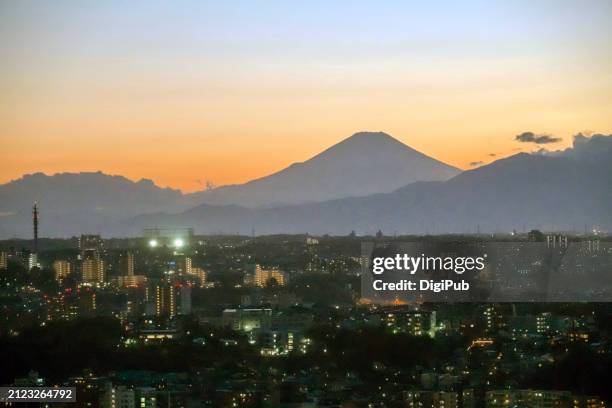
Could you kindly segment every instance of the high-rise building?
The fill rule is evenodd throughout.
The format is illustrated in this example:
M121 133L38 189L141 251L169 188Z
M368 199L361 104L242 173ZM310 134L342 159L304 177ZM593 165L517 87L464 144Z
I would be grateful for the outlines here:
M55 274L55 279L59 282L63 281L71 272L71 263L65 260L57 260L53 262L53 267Z
M82 268L82 279L84 283L92 283L97 284L105 282L105 265L104 260L102 260L98 252L94 250L86 250L83 255Z
M192 260L190 257L185 257L184 262L184 268L183 272L187 274L191 274L193 273L193 269Z
M157 284L155 288L155 312L157 316L163 316L172 317L176 316L177 312L177 294L175 289L170 283L162 282Z
M0 251L0 270L9 268L8 267L8 255L6 252L2 251Z
M483 313L482 315L484 326L487 332L490 333L497 331L505 326L504 317L505 316L502 311L500 306L496 304L488 304L484 306Z
M188 257L184 257L184 267L183 272L189 275L195 276L199 279L200 287L204 287L206 283L207 275L206 271L199 267L193 266L192 258Z
M142 275L135 275L135 260L133 252L128 251L125 255L123 262L123 268L125 273L123 276L119 276L117 280L118 286L123 287L138 287L142 286L146 284L147 280L146 276Z
M207 278L207 274L206 270L203 269L198 267L192 267L192 271L191 274L199 279L199 283L201 288L206 286Z
M134 263L134 257L133 253L128 251L126 254L125 267L125 271L127 276L134 276L134 269L135 271Z
M80 257L82 261L82 280L86 283L103 283L105 280L105 264L102 258L103 250L103 241L100 235L81 235L79 241Z
M191 287L186 284L174 284L167 282L161 282L154 286L155 294L155 316L175 317L177 315L186 315L191 314L192 307L191 296Z
M38 261L38 257L36 252L31 252L28 258L28 269L32 270L31 269L40 267L40 265Z

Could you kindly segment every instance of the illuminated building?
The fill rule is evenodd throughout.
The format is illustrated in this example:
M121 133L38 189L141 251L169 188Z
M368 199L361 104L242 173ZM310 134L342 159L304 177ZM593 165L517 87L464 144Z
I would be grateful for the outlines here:
M125 256L124 263L124 267L125 275L117 277L118 286L123 287L138 287L146 285L147 280L146 276L142 275L135 275L135 269L134 254L128 251Z
M504 314L502 311L500 306L495 304L494 304L484 306L483 315L484 324L485 328L488 333L494 332L504 327L507 324L504 320Z
M71 272L71 263L65 260L57 260L53 262L53 267L55 274L55 278L58 282L62 282Z
M103 241L100 235L81 235L79 241L80 257L82 261L81 267L82 271L82 279L84 283L99 284L105 282L105 264L102 258L103 250Z
M82 263L82 279L84 283L92 283L97 284L105 282L105 266L104 262L100 257L98 252L93 250L88 250L84 252L84 257Z
M567 236L557 235L548 235L546 236L547 248L558 248L562 249L563 248L567 249L568 245L568 238Z
M294 350L295 336L294 332L286 332L273 330L267 331L267 330L261 332L258 337L261 346L260 351L261 355L268 356L272 356L285 355Z
M168 340L172 340L178 336L178 331L174 328L147 328L138 330L138 338L146 344L159 344L164 342Z
M573 408L606 408L606 402L598 397L594 396L577 396L573 398Z
M141 408L157 408L157 403L156 392L155 388L149 387L141 387L136 390L137 394L137 405Z
M126 275L129 276L134 276L134 269L135 271L134 264L134 257L133 253L128 251L126 254L125 266L126 270Z
M273 280L280 286L284 286L286 283L286 278L284 273L277 268L263 268L259 265L256 265L255 270L253 277L253 284L257 286L264 287L269 284L269 282Z
M567 334L567 338L568 338L570 342L581 342L588 343L589 341L589 333L583 330L577 329L571 329Z
M492 346L494 343L493 339L487 338L476 338L471 342L470 346L468 346L467 350L469 351L475 348L484 348Z
M382 319L388 329L392 330L393 333L406 333L415 336L422 336L426 334L434 335L436 324L436 312L423 311L419 310L402 310L390 309L382 315Z
M419 391L408 391L404 392L404 400L407 406L411 408L429 407L436 408L458 408L458 395L456 392L438 391Z
M222 322L224 326L228 326L237 331L244 331L248 332L255 329L267 329L271 326L272 310L268 308L254 308L250 309L225 309L222 313Z
M552 316L551 313L546 312L548 313L540 313L536 318L536 327L537 333L541 334L549 332L551 329L551 320Z
M0 270L3 269L7 269L8 267L8 255L6 252L0 251Z
M299 352L303 354L307 353L308 349L312 343L311 339L305 337L303 331L299 329L294 329L286 327L278 327L272 322L272 329L264 329L253 331L249 333L249 343L253 344L257 343L260 347L260 354L263 356L279 356L286 355L292 352Z
M192 259L188 257L185 257L184 262L184 273L189 274L193 274L193 270Z
M126 288L143 287L147 282L147 278L143 275L126 275L117 277L117 282L118 286Z
M176 316L177 312L177 294L175 288L171 284L167 283L161 283L155 286L155 314L158 316L163 316L172 317Z
M30 254L28 260L28 269L32 269L39 266L38 260L37 253L34 252Z
M111 383L107 383L105 386L99 401L100 408L135 408L135 394L133 389L125 386L118 386L114 387Z
M207 272L203 269L199 267L193 267L193 266L189 269L192 271L188 273L192 275L192 276L196 276L198 278L200 287L204 287L207 281Z
M540 390L495 390L486 392L486 408L505 407L513 407L552 408L556 407L563 408L571 406L572 399L570 391Z
M200 287L204 287L206 283L207 275L206 271L202 268L193 266L193 260L189 257L184 257L184 265L183 272L189 275L198 277Z

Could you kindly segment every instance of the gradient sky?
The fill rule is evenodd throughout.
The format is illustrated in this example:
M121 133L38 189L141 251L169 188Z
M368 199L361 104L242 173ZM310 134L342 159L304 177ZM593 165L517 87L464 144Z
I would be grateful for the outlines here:
M160 185L191 191L201 189L204 179L219 184L243 182L305 159L360 130L385 131L416 149L460 168L513 153L519 148L529 151L540 147L514 141L514 135L528 130L564 138L548 148L561 148L570 144L572 135L579 132L612 133L612 1L585 1L439 2L310 1L304 2L101 1L97 2L3 0L0 6L0 183L30 172L102 171L135 179L150 178Z

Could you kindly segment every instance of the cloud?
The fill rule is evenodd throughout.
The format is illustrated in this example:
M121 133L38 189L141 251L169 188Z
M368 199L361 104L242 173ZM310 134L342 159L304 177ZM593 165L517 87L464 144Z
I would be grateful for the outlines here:
M612 156L612 134L599 134L585 135L581 133L574 136L572 147L562 152L565 156L577 159L606 159Z
M563 139L549 135L543 134L539 135L532 132L524 132L520 134L515 136L515 140L525 143L546 144L559 142Z
M605 160L612 156L612 134L597 134L587 135L581 133L574 135L572 146L562 150L548 150L541 148L532 152L534 154L540 154L552 157L565 157L578 160Z
M482 161L474 161L469 163L469 166L474 167L481 165L485 162Z

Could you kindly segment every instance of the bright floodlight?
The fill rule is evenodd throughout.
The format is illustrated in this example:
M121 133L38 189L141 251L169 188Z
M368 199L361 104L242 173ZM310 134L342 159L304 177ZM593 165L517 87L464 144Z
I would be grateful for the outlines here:
M179 248L183 246L184 244L183 240L180 238L176 238L174 241L174 246L177 248Z
M153 248L153 247L157 247L158 243L157 240L153 239L152 238L149 242L149 246Z

